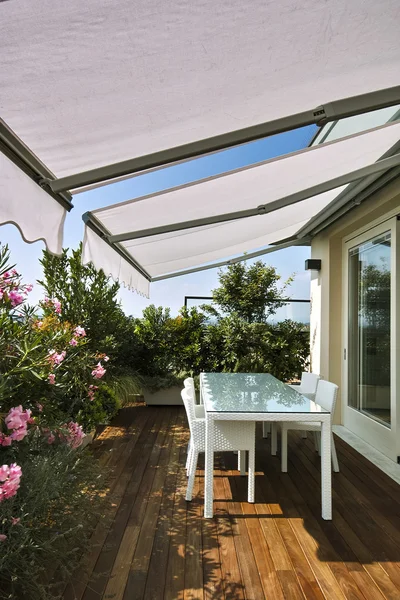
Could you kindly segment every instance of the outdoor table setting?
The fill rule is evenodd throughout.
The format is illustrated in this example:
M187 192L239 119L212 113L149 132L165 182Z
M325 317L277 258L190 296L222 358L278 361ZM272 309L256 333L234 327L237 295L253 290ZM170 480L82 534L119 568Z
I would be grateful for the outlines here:
M304 395L267 373L200 373L200 391L201 401L204 405L206 424L204 514L205 518L213 518L213 483L215 431L221 421L246 421L279 423L287 421L300 423L313 422L321 424L321 491L322 519L332 520L331 429L331 413L315 403L311 394ZM271 442L276 446L276 439Z

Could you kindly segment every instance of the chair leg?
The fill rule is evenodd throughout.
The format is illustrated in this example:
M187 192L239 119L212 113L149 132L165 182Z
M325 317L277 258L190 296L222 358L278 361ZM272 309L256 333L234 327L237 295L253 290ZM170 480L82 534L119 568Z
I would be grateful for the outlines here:
M334 472L339 472L339 467L336 450L335 446L334 437L332 433L331 440L331 448L332 460L333 468Z
M194 448L192 443L191 445L188 458L187 471L187 476L189 476L191 468L191 463L193 459L193 454Z
M285 473L287 472L287 438L288 430L283 426L281 429L281 471Z
M248 472L248 503L254 503L255 499L255 449L254 447L249 451Z
M319 452L319 446L318 433L317 431L313 431L314 443L316 453L317 452Z
M246 472L246 451L243 450L238 452L238 469L240 472L240 476L245 476Z
M277 425L274 421L271 424L271 454L272 456L276 456L277 452Z
M190 438L189 441L187 451L187 456L185 468L186 468L187 476L188 474L190 462L192 446Z
M198 452L193 447L189 470L189 476L186 494L186 501L192 501L192 495L197 466L198 458Z
M263 438L268 438L268 433L272 432L271 431L271 424L268 422L264 421L262 425L262 429L263 433L262 434Z
M321 455L321 432L317 431L319 432L316 432L318 448L318 453L320 457Z

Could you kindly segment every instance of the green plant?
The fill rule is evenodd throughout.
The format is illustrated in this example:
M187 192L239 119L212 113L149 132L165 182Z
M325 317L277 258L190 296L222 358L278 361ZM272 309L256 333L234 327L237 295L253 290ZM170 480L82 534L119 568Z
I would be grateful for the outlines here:
M138 374L129 373L127 374L123 374L113 378L110 385L115 393L121 406L124 406L134 401L136 396L141 394L144 381L143 382L143 377Z
M213 290L212 294L214 307L208 307L209 312L215 316L221 317L215 307L216 305L224 315L235 314L240 318L249 323L266 321L270 315L274 314L279 307L283 305L285 300L284 293L293 278L289 278L280 288L277 284L281 278L274 267L267 265L260 260L251 265L244 263L238 263L228 266L226 270L219 270L219 287Z
M44 276L42 280L38 282L43 288L47 296L51 298L56 298L61 302L62 308L61 321L73 323L78 323L84 327L88 335L88 343L92 351L101 352L111 355L113 359L111 370L125 369L133 353L131 345L134 341L134 319L125 315L116 297L121 286L101 271L96 270L92 264L82 265L82 244L75 250L64 249L61 257L55 256L44 250L41 262L43 268Z
M84 403L82 407L78 413L76 418L78 423L83 427L84 431L88 432L94 429L99 424L107 424L117 413L121 405L114 390L110 387L101 383L99 386L92 386L89 391L89 401Z
M0 534L7 537L0 543L0 600L49 600L58 597L59 582L67 580L81 559L94 526L102 516L104 501L99 493L105 485L105 472L87 449L83 451L72 450L65 444L49 446L37 433L23 449L21 443L18 461L22 468L21 486L16 495L0 504ZM53 575L57 584L52 582Z

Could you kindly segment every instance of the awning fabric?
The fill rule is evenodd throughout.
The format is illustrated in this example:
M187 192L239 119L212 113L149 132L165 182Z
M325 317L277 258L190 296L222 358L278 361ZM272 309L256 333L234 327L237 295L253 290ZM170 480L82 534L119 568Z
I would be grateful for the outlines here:
M289 0L270 2L263 0L204 0L193 2L178 0L69 0L65 2L21 0L0 2L0 105L2 118L58 178L64 176L290 115L332 101L398 85L400 3L396 0Z
M191 185L96 210L91 213L93 220L106 236L147 229L264 205L299 191L373 163L390 150L400 139L400 124L393 124L374 131L296 153ZM120 242L120 248L152 278L274 244L293 236L312 218L334 200L343 189L334 189L270 213L238 220L198 227ZM102 266L102 258L95 246L97 236L91 232L86 238L84 248L84 259L88 260L97 254L97 265ZM120 257L115 253L115 264L109 252L104 268L117 279L121 270Z
M0 226L9 223L17 226L26 242L44 241L48 250L55 254L61 254L62 250L63 229L66 211L58 202L40 187L0 151Z

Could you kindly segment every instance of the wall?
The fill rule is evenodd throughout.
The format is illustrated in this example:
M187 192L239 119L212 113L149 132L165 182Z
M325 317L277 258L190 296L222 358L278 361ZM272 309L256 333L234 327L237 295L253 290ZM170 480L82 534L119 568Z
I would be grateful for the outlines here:
M343 343L342 336L343 325L342 254L343 239L353 234L358 234L388 217L394 216L398 211L400 215L400 181L395 181L379 192L345 215L334 224L320 233L313 239L311 247L311 256L322 261L321 272L311 271L311 315L310 324L311 346L311 357L312 371L320 373L323 378L334 382L342 388ZM343 423L343 409L340 391L334 419L335 423Z

